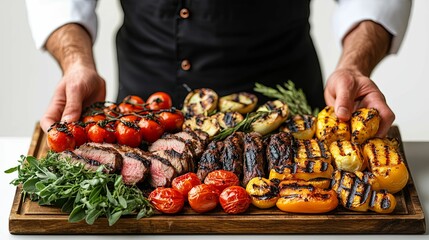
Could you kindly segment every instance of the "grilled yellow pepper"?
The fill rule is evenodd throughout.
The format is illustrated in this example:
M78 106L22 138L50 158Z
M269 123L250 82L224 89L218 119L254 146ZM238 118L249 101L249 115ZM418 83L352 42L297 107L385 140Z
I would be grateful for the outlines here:
M330 106L326 106L322 111L320 111L317 117L316 128L316 137L320 140L325 142L329 146L333 142L337 140L350 140L351 135L350 132L350 127L348 122L344 122L340 121L336 115L335 116L334 108Z
M352 114L351 121L351 141L355 143L362 144L367 140L375 136L379 128L379 124L381 119L377 110L373 108L361 108L356 111Z

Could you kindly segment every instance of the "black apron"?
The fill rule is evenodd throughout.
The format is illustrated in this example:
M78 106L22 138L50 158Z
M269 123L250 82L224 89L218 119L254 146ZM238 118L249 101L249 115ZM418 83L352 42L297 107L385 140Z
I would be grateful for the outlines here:
M125 96L132 94L145 98L157 91L164 91L172 95L174 106L180 107L187 91L182 84L186 84L192 89L205 87L214 89L221 96L235 92L244 91L252 92L255 81L271 87L289 80L295 81L296 86L303 89L311 106L324 108L322 76L317 56L310 36L309 13L309 0L272 0L268 1L254 0L121 0L124 13L124 22L117 35L117 52L119 71L119 87L118 100L122 100ZM267 99L259 96L261 105Z

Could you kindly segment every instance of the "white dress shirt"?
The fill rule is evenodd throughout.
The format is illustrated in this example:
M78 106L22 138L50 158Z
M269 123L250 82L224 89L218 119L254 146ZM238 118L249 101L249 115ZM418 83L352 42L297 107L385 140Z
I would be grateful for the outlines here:
M405 34L411 9L411 0L338 0L338 6L335 12L333 20L333 25L337 41L341 45L343 37L360 22L366 20L371 20L380 24L394 36L388 53L397 53ZM42 49L51 33L63 25L69 23L77 23L85 27L91 36L94 42L97 34L97 17L95 11L97 0L26 0L29 22L34 40L37 48Z

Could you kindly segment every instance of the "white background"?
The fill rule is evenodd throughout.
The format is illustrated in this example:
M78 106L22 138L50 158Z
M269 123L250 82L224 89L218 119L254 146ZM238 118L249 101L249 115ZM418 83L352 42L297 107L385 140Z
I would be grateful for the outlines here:
M50 56L35 49L27 21L26 10L23 1L0 0L0 124L0 136L31 136L35 124L44 112L50 99L55 87L61 76L58 66ZM429 67L429 16L427 12L429 8L429 1L421 0L415 0L407 34L398 55L387 57L376 69L372 77L386 96L390 105L397 117L395 122L400 128L403 141L429 141L429 132L425 124L429 116L429 111L426 105L429 101L427 74ZM100 73L107 81L108 100L116 100L116 85L117 74L114 41L115 34L122 21L122 13L118 1L99 1L97 12L99 17L99 35L94 47L97 66ZM312 3L312 32L319 54L325 79L329 76L336 64L340 52L339 45L335 42L333 37L331 19L332 13L335 8L335 1L315 0Z

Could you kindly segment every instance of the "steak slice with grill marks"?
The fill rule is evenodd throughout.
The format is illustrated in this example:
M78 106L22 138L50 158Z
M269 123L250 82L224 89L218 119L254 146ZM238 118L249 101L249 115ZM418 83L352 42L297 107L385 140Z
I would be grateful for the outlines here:
M61 157L68 160L72 163L79 163L84 165L84 168L92 171L96 171L102 164L99 162L95 160L89 159L86 158L76 154L74 152L67 150L60 153L60 157ZM106 172L111 173L107 168L103 168L103 172Z
M244 143L243 164L243 175L242 186L246 186L251 179L255 177L265 177L264 168L264 161L265 163L264 156L265 154L263 141L262 140L262 136L258 133L253 132L245 134L243 141Z
M224 145L223 150L221 154L221 160L224 170L231 171L236 174L239 179L241 179L243 174L243 142L244 132L236 132L228 136L224 141Z
M271 135L266 146L266 154L268 165L268 171L277 167L280 167L294 163L293 140L291 134L284 132L280 132L275 134Z
M174 150L179 153L185 153L189 154L194 157L195 153L190 144L183 139L173 135L174 134L168 134L157 140L151 144L148 148L149 152L153 152L163 150Z
M73 150L75 154L84 158L94 161L96 161L103 165L107 168L108 172L113 172L117 171L122 168L122 164L123 158L119 152L113 148L101 145L94 145L90 143L86 143Z
M167 187L171 186L172 181L177 175L175 168L172 165L168 160L164 158L150 153L145 156L151 163L150 169L149 182L151 186L155 188L158 187Z
M195 133L191 131L183 131L181 132L175 133L174 135L183 139L191 144L192 144L195 153L195 157L197 158L200 158L205 149L205 146L196 133Z
M178 176L188 172L192 170L193 164L193 160L192 156L185 152L183 153L179 153L172 149L168 150L162 150L151 153L157 156L162 157L168 160L175 169Z
M211 171L222 169L222 163L220 158L224 145L222 141L212 141L212 142L208 144L207 148L202 155L200 161L198 162L198 166L197 175L202 182L203 182L206 177L208 173L213 172Z

